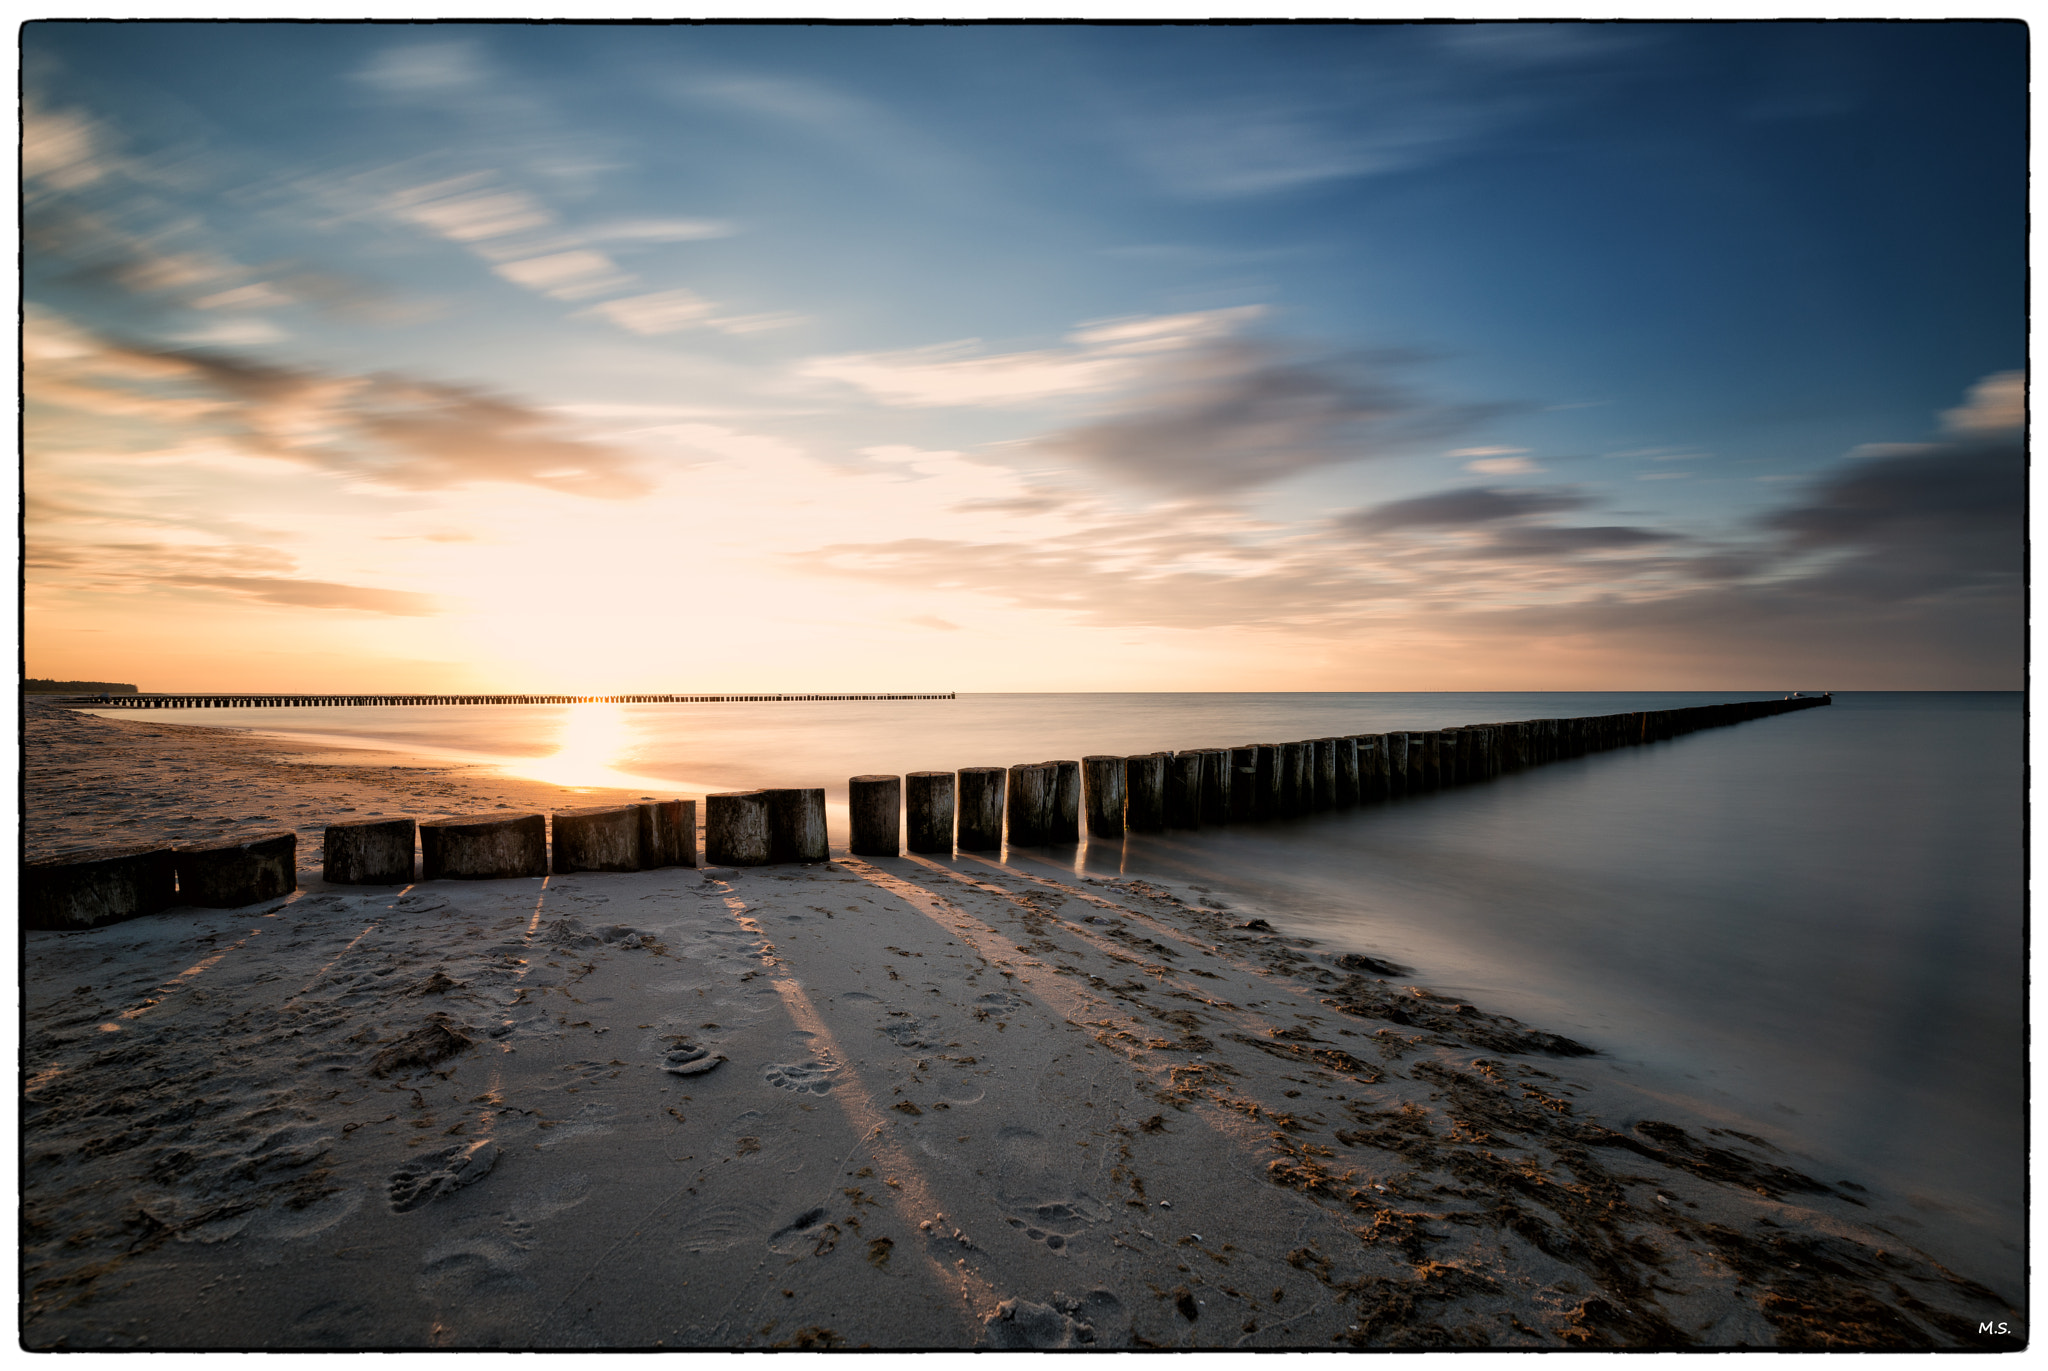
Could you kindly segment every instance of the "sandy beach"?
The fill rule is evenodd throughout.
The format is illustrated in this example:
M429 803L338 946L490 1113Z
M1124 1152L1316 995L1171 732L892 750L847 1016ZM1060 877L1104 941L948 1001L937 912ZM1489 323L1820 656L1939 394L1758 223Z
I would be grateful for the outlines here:
M366 888L321 883L318 832L330 819L586 806L612 798L425 762L141 720L107 721L32 702L24 729L26 852L290 826L300 832L300 892L240 911L177 910L88 932L25 935L22 1345L52 1348L1202 1348L2011 1347L1980 1324L2025 1325L2007 1299L1943 1268L1868 1221L1868 1192L1788 1165L1761 1139L1669 1121L1652 1098L1575 1076L1581 1045L1417 985L1372 950L1297 939L1206 889L1080 877L1047 861L901 858Z

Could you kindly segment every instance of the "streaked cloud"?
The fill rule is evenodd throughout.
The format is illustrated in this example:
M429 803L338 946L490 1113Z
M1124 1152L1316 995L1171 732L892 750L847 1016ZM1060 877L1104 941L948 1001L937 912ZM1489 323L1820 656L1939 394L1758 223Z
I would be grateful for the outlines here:
M980 340L972 339L892 352L838 355L811 359L798 367L799 375L856 386L886 404L917 407L1018 405L1121 389L1139 381L1158 358L1225 336L1264 314L1262 307L1250 306L1196 313L1103 321L1083 326L1068 335L1066 347L979 357Z
M106 340L44 311L34 311L24 329L25 393L30 402L68 407L84 418L123 415L223 438L248 455L294 461L395 488L425 490L488 482L518 483L594 498L628 499L652 488L624 453L566 433L555 416L482 388L390 374L350 375L258 362L224 352L175 349Z
M1509 456L1478 459L1467 463L1465 469L1479 474L1496 475L1538 474L1546 470L1527 457Z
M1589 497L1574 492L1481 487L1446 491L1389 502L1341 517L1339 526L1364 534L1418 528L1458 528L1585 508L1594 503Z

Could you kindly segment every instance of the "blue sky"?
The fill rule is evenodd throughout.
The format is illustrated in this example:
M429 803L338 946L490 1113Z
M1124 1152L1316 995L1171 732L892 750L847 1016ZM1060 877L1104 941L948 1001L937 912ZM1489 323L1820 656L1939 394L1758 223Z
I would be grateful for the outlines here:
M704 27L41 23L24 31L30 671L181 687L1004 688L1374 689L1695 686L2017 686L2021 658L2020 377L2025 361L2025 29L2016 24ZM608 588L670 579L661 634ZM531 632L535 620L587 628L576 653Z

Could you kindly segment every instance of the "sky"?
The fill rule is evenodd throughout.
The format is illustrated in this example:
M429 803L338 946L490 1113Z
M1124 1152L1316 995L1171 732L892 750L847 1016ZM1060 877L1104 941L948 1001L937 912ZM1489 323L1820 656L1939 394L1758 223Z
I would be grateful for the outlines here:
M136 682L145 690L633 691L1088 690L2021 689L2024 669L2027 30L2017 23L1109 26L638 26L36 22L23 28L24 667L30 676Z

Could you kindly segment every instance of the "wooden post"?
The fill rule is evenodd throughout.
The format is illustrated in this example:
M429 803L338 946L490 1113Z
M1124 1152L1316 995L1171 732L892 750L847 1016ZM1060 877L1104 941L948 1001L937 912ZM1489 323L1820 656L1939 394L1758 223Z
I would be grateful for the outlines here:
M22 914L24 926L31 929L69 931L126 921L164 910L177 904L173 850L167 847L123 846L70 851L26 862L22 865Z
M1301 797L1307 769L1302 747L1297 743L1284 743L1275 746L1275 790L1273 814L1276 818L1294 817L1302 812Z
M706 796L705 857L709 864L723 866L755 866L767 864L770 859L769 822L769 801L766 791L750 791L713 793Z
M557 875L585 871L621 872L642 870L640 838L640 812L635 805L584 808L556 811L552 816L552 869Z
M1232 822L1246 822L1252 819L1257 773L1257 749L1254 745L1227 750L1230 785L1228 794L1229 817Z
M1126 784L1127 764L1124 757L1097 754L1085 757L1082 762L1083 785L1088 835L1092 839L1120 839L1125 833Z
M1464 730L1456 727L1439 729L1434 732L1440 786L1447 788L1459 784L1465 779L1461 755Z
M322 878L330 884L401 885L413 882L416 827L412 818L370 820L330 824L324 831L322 847Z
M1253 820L1262 821L1279 817L1282 777L1281 744L1260 744L1255 746L1254 779L1249 813Z
M672 867L697 867L696 801L677 799L638 803L642 870Z
M1231 820L1231 782L1233 778L1232 753L1227 749L1204 749L1199 752L1201 772L1199 817L1202 823L1210 825L1225 824Z
M1339 808L1355 807L1361 800L1361 779L1358 741L1355 736L1344 736L1333 740L1335 767L1334 805Z
M1401 797L1409 791L1409 778L1408 738L1405 732L1389 732L1381 735L1381 746L1385 756L1384 769L1387 780L1387 793L1390 798Z
M548 875L545 817L537 813L505 815L489 814L420 821L418 825L421 849L421 880L452 879L499 879Z
M1436 789L1436 747L1432 741L1432 734L1409 734L1409 792L1418 795Z
M1009 768L1007 782L1007 841L1011 847L1039 847L1048 843L1057 778L1055 770L1046 764L1020 764Z
M999 850L1002 842L1006 771L999 767L969 767L958 770L958 826L956 843L960 851L982 851Z
M853 855L897 857L901 850L902 780L895 775L862 775L849 779L850 851Z
M235 908L282 896L296 890L296 834L291 831L272 831L239 838L183 845L174 848L173 864L178 876L178 904L211 908Z
M1200 827L1202 755L1199 751L1184 751L1167 760L1163 805L1165 825L1172 828L1191 829Z
M1125 826L1132 832L1160 832L1165 826L1165 777L1167 753L1151 753L1126 757L1125 793L1126 797Z
M1373 798L1380 801L1389 798L1394 794L1393 785L1394 779L1393 734L1381 733L1374 736L1374 750L1375 754L1370 791ZM1362 792L1368 788L1362 772L1361 783Z
M1337 757L1337 739L1324 737L1313 742L1313 780L1311 806L1318 811L1325 811L1336 807L1338 801L1339 769Z
M936 771L910 772L906 778L908 825L907 847L911 853L951 855L954 848L955 804L955 777L952 772Z
M1078 843L1080 836L1080 816L1082 791L1080 762L1074 760L1057 760L1042 764L1054 770L1054 792L1047 839L1048 844L1062 845Z
M814 863L828 861L829 851L823 788L771 788L763 792L768 799L770 863Z

